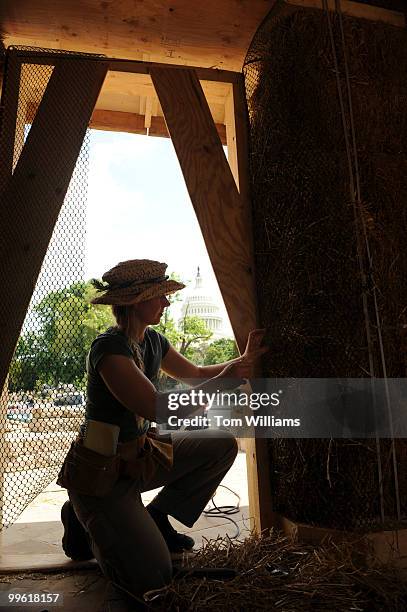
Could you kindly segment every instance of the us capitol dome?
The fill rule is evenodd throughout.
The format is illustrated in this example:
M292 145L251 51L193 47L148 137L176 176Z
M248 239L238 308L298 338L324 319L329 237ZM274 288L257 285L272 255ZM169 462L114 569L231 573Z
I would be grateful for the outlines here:
M212 333L211 341L221 338L233 338L231 330L227 329L224 323L224 318L222 315L222 309L203 283L203 279L200 273L200 269L198 266L194 288L188 292L182 306L180 323L185 316L196 316L202 319L205 323L207 327Z

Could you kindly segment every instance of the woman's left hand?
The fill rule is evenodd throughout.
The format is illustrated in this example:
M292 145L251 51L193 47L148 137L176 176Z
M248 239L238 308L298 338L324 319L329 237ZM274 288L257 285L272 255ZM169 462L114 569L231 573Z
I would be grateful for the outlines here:
M262 346L262 342L267 329L262 329L255 329L250 332L248 337L247 344L245 349L244 356L253 358L255 359L262 354L269 350L269 346Z
M253 329L249 334L246 347L244 352L241 357L240 365L245 367L248 370L252 371L255 364L258 359L265 353L269 350L269 346L262 346L262 342L266 331L266 329Z

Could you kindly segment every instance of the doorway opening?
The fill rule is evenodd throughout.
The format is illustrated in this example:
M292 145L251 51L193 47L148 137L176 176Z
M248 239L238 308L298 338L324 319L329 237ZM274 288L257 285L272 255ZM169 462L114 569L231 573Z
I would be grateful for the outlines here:
M69 278L60 272L57 261L61 255L67 261L70 256L62 242L51 243L56 251L49 261L54 260L54 275L59 279L55 288L49 282L51 272L43 271L51 290L34 301L29 314L34 322L24 328L33 338L36 334L46 336L40 325L45 322L53 345L42 347L42 355L57 354L62 345L76 346L85 331L79 326L70 335L67 331L80 321L82 311L80 301L87 296L86 282L92 276L100 277L103 271L123 259L143 257L163 260L169 263L169 271L191 282L188 303L175 301L171 314L175 328L181 319L197 317L206 324L205 343L192 339L186 348L191 359L205 361L211 352L212 363L228 357L227 350L232 350L233 336L208 257L196 217L192 209L171 141L151 136L164 136L165 124L159 113L159 107L145 95L137 94L139 107L132 118L135 122L125 130L122 122L128 120L129 110L120 98L121 109L108 114L97 104L90 123L91 128L86 139L88 145L85 155L89 168L89 185L80 180L79 189L87 193L87 230L82 238L87 245L87 255L82 259L78 278ZM26 392L20 403L26 405L19 419L9 419L10 396L3 398L9 427L18 427L17 443L25 447L27 435L32 445L33 437L40 433L42 449L51 410L58 419L58 426L49 437L55 442L59 427L66 430L67 420L71 422L63 442L68 444L73 435L73 415L76 426L84 404L83 381L77 374L71 382L68 374L57 380L63 371L67 374L70 364L64 356L57 373L46 380L36 379L32 389L18 389L18 370L13 380L13 393ZM216 83L218 96L211 109L222 142L228 133L233 137L233 128L225 119L226 108L230 108L231 101L225 101L223 123L216 123L215 111L219 113L219 86L230 95L230 83ZM57 465L32 466L23 462L24 453L19 454L19 467L25 482L17 486L25 495L24 505L27 505L27 471L42 470L41 485ZM32 362L36 349L34 342L29 350L18 354L18 366L26 365L28 357ZM36 116L32 106L25 104L24 132ZM93 321L90 314L86 320L86 334L94 322L98 332L107 321L102 316ZM50 514L44 513L42 501L37 498L41 511L32 506L42 520L56 511L57 504L50 503ZM244 457L240 462L238 481L246 482L246 467ZM103 101L110 89L107 78L98 99ZM50 544L55 549L57 533L48 524L47 533L53 533ZM54 493L52 481L41 494L48 498ZM61 226L69 236L73 226L66 222ZM39 479L29 495L36 498ZM232 145L228 150L233 168L234 153ZM240 490L243 505L247 498L247 491ZM151 220L142 228L141 218L147 219L149 214ZM173 177L177 177L177 185L168 186ZM175 245L173 253L166 247L169 242ZM177 209L176 203L184 202L184 209ZM146 75L142 75L143 87L146 87ZM107 151L116 151L109 160ZM216 505L226 504L223 497ZM119 73L112 72L113 82ZM78 188L78 178L72 180ZM149 133L147 138L139 131ZM161 157L162 167L156 161ZM16 519L10 517L8 525ZM143 115L143 125L138 119ZM78 163L84 163L83 156Z

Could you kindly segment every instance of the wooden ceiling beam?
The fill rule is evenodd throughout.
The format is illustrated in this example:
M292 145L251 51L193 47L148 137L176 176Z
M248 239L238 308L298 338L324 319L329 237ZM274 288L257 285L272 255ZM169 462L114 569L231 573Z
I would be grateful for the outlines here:
M96 110L117 112L132 115L136 114L145 115L145 99L151 98L152 110L151 115L163 115L150 75L150 71L166 65L152 62L145 63L131 60L117 61L102 57L93 61L107 61L109 65L109 70L96 104ZM225 132L226 118L225 106L227 98L230 97L233 86L239 81L240 74L228 71L222 71L194 68L195 73L202 78L200 82L223 144L227 144ZM22 63L45 65L54 65L58 56L48 51L29 52L21 50L15 54ZM121 115L116 116L112 115L107 122L107 130L115 130L115 124L120 131L120 125L128 125L131 132L145 134L145 130L138 127L137 120ZM158 121L152 127L151 134L167 137L167 131L163 123ZM69 61L78 56L69 56L65 58ZM95 129L105 129L97 127L95 118L94 123ZM37 98L34 90L31 98ZM171 70L176 69L175 65L170 67Z
M95 62L99 61L108 65L108 71L150 75L152 70L163 67L163 63L151 62L145 62L140 60L120 59L109 58L102 55L99 57L92 56L90 59ZM189 67L193 68L199 80L226 83L234 83L239 80L241 73L239 72L210 68L200 67ZM36 50L30 52L23 49L17 53L22 56L30 55L30 64L54 65L56 56L54 52L43 50ZM182 65L174 64L168 64L165 68L177 70L189 68ZM67 61L77 59L78 55L64 56Z
M100 130L132 133L146 135L147 131L145 123L145 115L140 113L134 113L115 111L104 109L95 109L92 114L89 124L89 128ZM163 116L151 115L151 123L149 127L149 135L153 136L169 138L168 130ZM26 108L25 123L32 124L38 108L34 103L28 103ZM225 124L214 123L223 146L227 144L227 129Z
M126 72L144 74L150 75L152 70L163 67L161 63L151 62L142 62L129 60L109 59L109 70L114 71ZM229 71L225 70L200 67L194 67L194 70L199 80L227 83L236 83L240 76L240 72ZM165 68L177 70L178 69L186 69L186 67L178 64L170 64L165 66Z
M145 124L145 115L140 114L98 109L93 112L89 125L92 129L121 132L126 132L147 135L147 130ZM149 135L163 137L169 138L169 133L164 118L160 116L151 116L151 124L149 130ZM223 145L227 145L226 138L226 126L222 124L215 124L219 136Z
M108 62L109 70L96 104L96 108L91 121L91 128L112 131L124 131L132 133L145 134L148 126L150 135L168 137L168 131L162 116L162 112L153 83L150 76L150 71L165 65L152 62L117 61L102 57L91 61ZM194 68L195 75L201 78L200 82L211 111L219 136L223 145L227 145L226 126L226 121L229 116L225 109L226 100L231 96L232 88L239 82L240 74L228 71L222 71ZM21 51L16 54L20 62L26 62L30 64L51 65L55 64L57 55L46 51L32 52ZM145 112L147 99L151 99L151 126L146 125ZM31 123L37 107L27 103L27 122ZM78 56L69 56L65 57L69 62ZM173 71L181 67L168 66ZM187 68L180 68L184 70L192 70Z

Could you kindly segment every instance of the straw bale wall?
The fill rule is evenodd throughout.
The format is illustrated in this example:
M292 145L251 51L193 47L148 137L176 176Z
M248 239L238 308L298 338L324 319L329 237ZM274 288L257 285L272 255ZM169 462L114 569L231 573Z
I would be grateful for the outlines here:
M407 31L389 25L352 18L344 18L345 47L342 43L338 15L331 14L341 89L345 96L347 65L352 99L352 114L345 101L346 132L354 120L361 193L359 228L365 225L373 260L373 272L364 286L358 264L355 217L350 195L350 176L334 60L326 13L320 10L288 7L281 1L258 29L246 58L244 69L250 124L251 183L257 286L261 325L267 327L271 350L264 363L266 377L369 377L369 355L362 295L365 291L372 336L372 353L375 376L383 377L373 290L375 284L387 372L390 377L406 377L407 365L407 102ZM278 440L269 442L273 509L295 520L328 527L364 530L381 526L376 440ZM390 441L380 443L386 521L396 518L395 486ZM407 516L407 489L406 440L396 440L399 491L403 519ZM351 152L351 164L355 167L355 156ZM369 268L365 255L362 266Z

